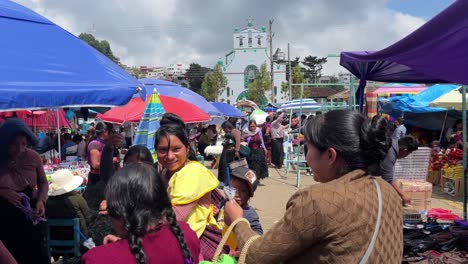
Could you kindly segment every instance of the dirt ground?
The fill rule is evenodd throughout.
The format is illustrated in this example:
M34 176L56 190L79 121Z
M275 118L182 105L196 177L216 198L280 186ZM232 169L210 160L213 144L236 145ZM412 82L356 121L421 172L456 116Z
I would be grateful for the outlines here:
M262 226L265 231L271 228L283 215L285 211L285 207L288 200L298 189L296 186L296 171L289 172L287 179L282 179L281 176L284 176L284 169L280 170L270 168L269 171L270 177L262 180L261 184L257 189L253 198L251 199L250 204L255 207L259 215ZM453 197L443 192L442 188L435 186L434 185L431 203L431 208L442 208L450 210L461 216L463 211L462 199ZM312 176L306 176L305 171L301 173L300 182L300 188L305 188L308 186L319 183L314 181ZM217 170L212 170L213 173L217 174Z

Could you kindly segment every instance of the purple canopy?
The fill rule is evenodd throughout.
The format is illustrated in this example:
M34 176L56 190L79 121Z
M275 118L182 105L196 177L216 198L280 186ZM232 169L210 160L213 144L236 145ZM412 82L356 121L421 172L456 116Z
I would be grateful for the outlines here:
M367 80L390 82L435 83L455 83L468 85L468 15L468 1L457 0L446 9L411 34L392 45L382 50L374 52L369 51L347 52L341 52L340 64L361 80L356 93L357 101L362 108L365 84Z

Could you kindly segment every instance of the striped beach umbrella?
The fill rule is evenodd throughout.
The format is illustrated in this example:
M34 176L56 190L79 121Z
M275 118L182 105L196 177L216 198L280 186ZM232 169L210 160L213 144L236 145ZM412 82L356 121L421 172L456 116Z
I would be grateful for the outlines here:
M150 100L147 104L137 130L134 142L135 145L143 145L147 147L153 155L153 158L156 158L154 145L155 139L155 132L159 129L160 125L160 120L165 111L160 99L158 92L155 90L151 96Z

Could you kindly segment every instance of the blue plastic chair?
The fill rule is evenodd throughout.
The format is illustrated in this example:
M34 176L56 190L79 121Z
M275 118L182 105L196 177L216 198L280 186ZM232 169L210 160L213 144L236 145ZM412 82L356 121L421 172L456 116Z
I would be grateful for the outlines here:
M47 237L49 254L49 258L54 255L63 256L63 264L67 263L68 256L81 258L80 248L79 223L78 217L73 219L47 219L48 228ZM55 227L70 227L70 230L73 229L73 237L69 239L65 240L54 240L50 238L51 228Z
M196 157L199 162L203 165L204 165L204 161L205 161L204 157L201 155L199 155Z
M286 179L288 175L290 167L290 166L294 166L296 170L296 187L300 188L300 183L301 171L307 170L306 171L310 170L309 165L308 167L307 162L303 154L303 146L292 146L292 149L288 149L288 151L286 154L286 158L284 159L285 175L281 177L285 179Z
M77 192L82 193L83 193L86 188L86 186L82 185L84 186L80 186L75 189Z

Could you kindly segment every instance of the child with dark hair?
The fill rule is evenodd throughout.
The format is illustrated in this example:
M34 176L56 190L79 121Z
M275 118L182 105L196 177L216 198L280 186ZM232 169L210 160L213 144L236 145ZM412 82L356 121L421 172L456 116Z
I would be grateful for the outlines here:
M261 235L263 234L263 230L259 220L259 217L256 211L253 207L249 205L250 198L254 196L256 177L255 173L246 166L233 169L231 175L231 186L236 189L236 194L234 200L242 207L243 211L243 218L247 219L249 222L252 230Z
M109 215L112 219L114 227L121 239L112 243L97 247L87 252L82 259L82 263L136 263L140 264L167 263L181 264L198 263L198 257L200 250L199 241L194 231L185 223L177 221L167 192L161 178L152 166L142 163L131 163L116 173L115 177L111 177L106 188L106 195Z

